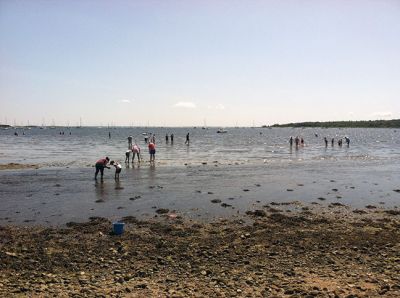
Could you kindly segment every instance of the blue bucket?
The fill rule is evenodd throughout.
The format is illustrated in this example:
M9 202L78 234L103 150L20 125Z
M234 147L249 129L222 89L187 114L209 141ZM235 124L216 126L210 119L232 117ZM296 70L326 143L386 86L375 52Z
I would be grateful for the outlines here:
M122 222L114 222L113 225L113 234L117 235L121 235L123 233L124 229L124 223Z

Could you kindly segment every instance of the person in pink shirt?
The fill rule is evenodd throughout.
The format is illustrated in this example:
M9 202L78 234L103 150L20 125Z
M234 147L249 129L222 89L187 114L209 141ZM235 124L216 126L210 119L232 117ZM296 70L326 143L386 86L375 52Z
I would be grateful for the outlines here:
M104 157L106 158L100 159L98 160L95 165L96 169L95 175L95 179L97 179L97 176L100 171L101 175L101 179L103 179L103 175L104 169L105 167L109 169L111 168L106 164L109 162L109 158L108 157Z
M134 160L136 154L138 158L138 162L140 162L140 147L135 143L132 147L133 156L132 157L132 162L133 164Z
M155 160L155 152L156 152L155 148L155 144L152 142L150 142L148 146L150 157L150 162L154 162Z

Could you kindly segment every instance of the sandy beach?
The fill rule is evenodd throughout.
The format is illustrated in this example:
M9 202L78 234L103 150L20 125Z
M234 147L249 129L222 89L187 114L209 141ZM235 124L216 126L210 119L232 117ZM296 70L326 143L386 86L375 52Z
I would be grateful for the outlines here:
M69 223L63 228L1 226L0 296L13 296L58 297L62 296L87 297L284 297L398 297L400 293L400 211L378 211L371 209L355 212L342 212L339 206L333 214L322 216L319 209L304 210L297 213L279 212L279 206L268 206L261 209L250 210L242 220L226 220L204 223L164 214L153 220L140 221L133 217L124 217L125 231L122 235L111 235L111 221L103 218L92 218L86 223Z

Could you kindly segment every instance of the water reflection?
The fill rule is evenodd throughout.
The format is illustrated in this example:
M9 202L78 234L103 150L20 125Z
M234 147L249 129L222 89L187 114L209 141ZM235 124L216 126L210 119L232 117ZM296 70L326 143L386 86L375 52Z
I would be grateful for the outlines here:
M107 194L107 185L102 179L98 180L96 178L95 183L95 190L96 202L103 202L105 197Z

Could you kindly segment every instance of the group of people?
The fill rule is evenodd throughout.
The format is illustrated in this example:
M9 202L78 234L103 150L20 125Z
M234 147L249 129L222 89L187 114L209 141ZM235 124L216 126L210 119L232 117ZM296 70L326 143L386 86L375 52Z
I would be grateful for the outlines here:
M116 161L111 160L107 157L98 160L95 165L96 171L94 175L94 179L98 179L96 178L100 171L102 181L103 180L104 168L110 169L113 165L115 168L115 180L119 180L119 175L122 171L122 167L120 163ZM133 137L129 135L128 140L128 149L125 153L125 163L130 163L130 155L132 151L132 165L135 160L135 155L140 163L142 159L140 152L140 148L137 143L133 144ZM150 141L148 138L145 138L145 142L149 145L148 146L150 157L150 163L154 164L156 156L156 141L155 136L153 133L150 137ZM171 141L173 141L174 136L172 133L171 137Z
M350 138L346 136L345 138L344 136L345 141L348 147L350 144ZM339 147L341 147L343 144L343 140L341 137L337 142ZM328 140L325 136L324 138L325 146L327 147L329 142L328 141ZM333 137L331 140L331 145L333 148L335 141L335 140Z
M304 146L305 143L303 138L297 136L294 138L291 136L289 140L290 147L291 145L292 147L294 142L297 148L299 145ZM347 145L348 147L350 144L350 138L346 136L344 138ZM339 147L341 147L343 144L343 140L341 137L337 142ZM327 147L329 142L327 138L328 137L324 137L325 146ZM333 137L331 140L331 144L333 147L335 143L335 139ZM318 137L317 133L316 136L317 137Z
M95 165L96 170L95 174L95 178L96 180L98 175L99 171L101 175L101 180L103 180L104 171L104 167L105 168L111 169L109 168L111 167L106 164L110 163L110 165L115 167L115 180L119 180L119 174L121 173L122 169L122 165L115 161L109 161L111 160L107 157L98 160Z
M291 136L289 140L290 147L291 146L293 145L293 141L294 141L297 148L299 145L304 146L304 139L301 137L300 139L297 135L294 140L292 136Z

